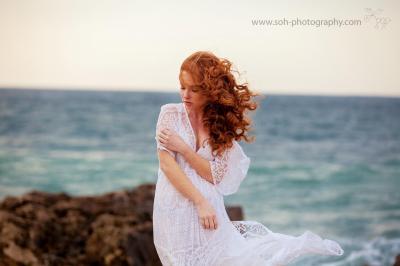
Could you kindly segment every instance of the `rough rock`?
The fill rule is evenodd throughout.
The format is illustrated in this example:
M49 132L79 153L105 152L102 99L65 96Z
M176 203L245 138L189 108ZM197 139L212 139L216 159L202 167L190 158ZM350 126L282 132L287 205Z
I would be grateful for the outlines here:
M395 262L393 266L400 266L400 254L398 254L395 259Z
M52 193L37 191L33 191L17 197L9 196L0 201L0 265L30 265L34 266L39 265L125 265L161 265L153 243L152 215L155 184L145 184L133 189L117 191L95 196L72 196L65 193ZM231 220L243 220L243 213L241 207L237 206L227 207L228 214Z

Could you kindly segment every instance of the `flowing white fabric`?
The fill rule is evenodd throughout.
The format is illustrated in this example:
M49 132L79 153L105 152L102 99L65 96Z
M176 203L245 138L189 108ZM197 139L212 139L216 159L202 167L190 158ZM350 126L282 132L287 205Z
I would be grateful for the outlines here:
M201 225L196 208L193 202L183 196L169 181L167 177L159 167L154 203L153 220L154 243L158 254L163 265L185 266L212 265L220 266L265 265L287 265L301 256L309 254L332 255L342 256L343 251L338 243L328 239L323 239L309 230L298 236L292 236L273 232L262 224L255 221L230 221L225 208L223 196L235 193L246 176L250 163L250 159L244 152L238 142L234 141L233 147L225 151L222 155L214 157L208 144L200 148L196 153L209 161L213 178L213 184L201 178L193 168L189 165L181 154L167 149L155 137L158 149L166 150L171 154L192 183L213 206L216 210L218 225L217 230L204 229ZM161 106L156 128L156 136L163 127L173 129L195 152L196 148L196 140L184 103L170 103Z

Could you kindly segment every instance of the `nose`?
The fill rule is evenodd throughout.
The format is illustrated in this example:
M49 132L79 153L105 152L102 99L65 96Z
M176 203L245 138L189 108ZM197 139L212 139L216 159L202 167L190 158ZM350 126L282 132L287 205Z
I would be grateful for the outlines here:
M189 90L187 89L186 88L183 92L183 97L185 100L189 100L191 95Z

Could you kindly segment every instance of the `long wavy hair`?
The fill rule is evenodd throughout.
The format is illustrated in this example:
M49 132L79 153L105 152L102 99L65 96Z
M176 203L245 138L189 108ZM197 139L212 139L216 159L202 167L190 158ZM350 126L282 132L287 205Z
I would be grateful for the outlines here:
M180 69L180 74L184 71L188 72L194 81L196 86L200 87L199 92L206 97L207 101L203 109L203 126L209 130L210 134L209 142L213 155L220 155L227 149L233 147L233 140L239 141L243 139L247 142L254 142L255 136L249 136L248 132L252 130L251 125L251 119L245 113L246 109L253 111L258 107L258 103L252 100L252 98L260 95L249 90L248 83L238 84L233 74L235 72L241 74L237 71L232 69L232 63L228 60L224 58L219 58L212 53L207 51L198 51L186 58L183 62Z

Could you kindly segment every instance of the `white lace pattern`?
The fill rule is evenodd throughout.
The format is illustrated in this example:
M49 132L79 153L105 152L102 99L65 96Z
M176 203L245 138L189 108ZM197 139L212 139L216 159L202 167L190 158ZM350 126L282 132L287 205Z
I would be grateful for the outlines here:
M155 137L158 149L166 150L172 155L182 170L193 184L205 197L216 210L218 226L216 230L204 229L200 223L196 208L192 202L175 189L161 169L159 168L154 201L153 218L153 227L154 243L161 262L165 266L210 266L274 265L287 265L300 256L310 254L333 255L342 255L343 251L337 243L331 240L323 239L309 230L298 236L294 236L275 233L262 224L254 221L230 221L225 208L223 196L235 193L246 176L250 165L250 159L244 152L238 142L234 141L232 147L219 156L214 157L208 144L197 151L198 155L209 161L213 180L213 184L203 179L186 161L182 155L167 149ZM170 128L176 131L189 146L195 151L196 147L196 139L183 103L171 103L162 105L156 127L156 134L163 128Z

